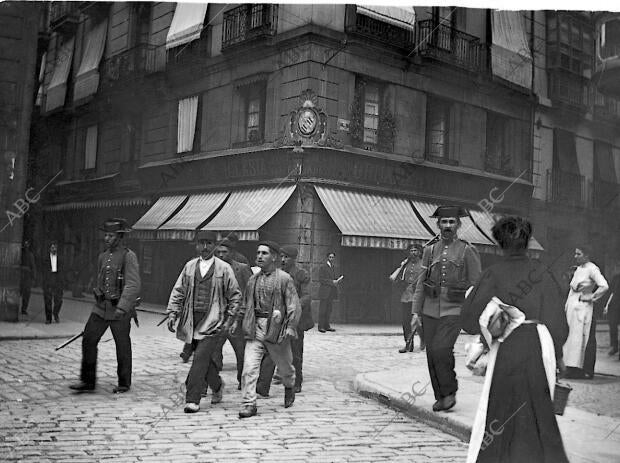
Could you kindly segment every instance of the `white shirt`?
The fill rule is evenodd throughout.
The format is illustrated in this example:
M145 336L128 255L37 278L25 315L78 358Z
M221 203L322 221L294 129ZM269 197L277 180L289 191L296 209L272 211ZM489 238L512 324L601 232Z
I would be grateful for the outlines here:
M51 270L52 273L56 273L57 271L57 254L51 254L50 252Z
M200 273L202 278L206 275L213 263L214 259L215 258L211 257L208 259L203 259L201 256L199 262Z

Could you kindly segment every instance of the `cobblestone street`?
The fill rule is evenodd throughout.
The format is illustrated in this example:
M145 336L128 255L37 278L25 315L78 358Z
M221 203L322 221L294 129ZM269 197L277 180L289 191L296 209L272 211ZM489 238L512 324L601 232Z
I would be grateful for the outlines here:
M381 332L371 332L377 327L341 326L336 333L320 334L313 330L306 337L305 383L292 408L284 410L282 386L273 386L270 399L259 399L259 416L245 420L239 420L240 392L236 390L233 350L226 344L223 376L226 386L223 403L212 406L209 398L203 399L201 412L193 415L183 414L184 395L182 387L188 368L178 357L181 345L170 333L154 326L160 316L141 313L141 328L133 332L134 370L132 390L128 394L114 395L110 392L116 382L114 342L104 342L112 335L108 332L100 343L98 388L95 394L73 395L67 386L77 378L81 353L79 341L58 352L53 351L59 340L0 341L0 408L0 458L4 461L194 461L379 461L440 462L463 461L467 446L457 439L356 394L351 387L355 374L403 364L407 357L397 353L401 340L396 327L380 327Z

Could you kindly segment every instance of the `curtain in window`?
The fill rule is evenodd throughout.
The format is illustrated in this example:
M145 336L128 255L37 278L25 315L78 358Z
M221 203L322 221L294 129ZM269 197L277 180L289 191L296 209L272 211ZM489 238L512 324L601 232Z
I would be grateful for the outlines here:
M77 75L74 90L74 101L78 101L96 93L99 82L99 65L102 58L106 42L108 20L105 19L100 23L94 26L88 33L86 37L83 55Z
M518 11L492 11L492 38L493 42L491 52L493 74L520 86L531 89L532 67L532 58L524 28L522 14Z
M194 96L179 101L178 108L178 124L177 147L177 153L192 151L193 147L196 125L198 105L198 96Z
M64 106L66 95L68 77L73 57L74 47L74 38L71 38L62 45L58 51L55 61L53 73L47 90L45 110L48 111Z

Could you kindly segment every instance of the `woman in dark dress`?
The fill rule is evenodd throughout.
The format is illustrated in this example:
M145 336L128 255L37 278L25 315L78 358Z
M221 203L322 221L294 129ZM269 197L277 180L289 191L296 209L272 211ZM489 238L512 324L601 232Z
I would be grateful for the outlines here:
M563 300L559 286L548 269L539 261L530 259L525 255L532 230L530 223L519 217L506 217L497 222L491 232L505 254L502 261L490 267L483 273L479 282L466 299L461 314L462 327L470 334L480 334L479 317L494 295L504 303L516 307L525 314L526 322L519 326L499 345L489 392L483 442L470 451L470 461L497 463L535 462L556 463L568 462L554 412L549 384L542 358L542 347L537 323L545 325L552 338L557 364L562 366L562 347L568 335L568 327L563 308Z

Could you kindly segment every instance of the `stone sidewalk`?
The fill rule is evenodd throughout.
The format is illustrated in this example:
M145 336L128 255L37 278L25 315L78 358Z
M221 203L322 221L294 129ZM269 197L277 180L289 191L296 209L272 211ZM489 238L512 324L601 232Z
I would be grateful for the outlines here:
M427 422L468 442L480 396L484 378L475 376L465 367L464 345L475 337L461 334L456 346L456 369L459 385L456 407L448 412L434 413L431 408L435 401L428 373L425 356L406 354L410 356L410 368L404 370L400 368L360 374L356 376L354 387L362 395L373 398L410 416ZM620 383L620 363L615 356L612 360L606 356L607 342L599 342L597 369L594 380L588 381L561 380L562 383L568 383L573 387L565 414L557 418L567 452L572 463L617 463L620 453L620 411L617 400ZM583 408L592 408L590 402L598 403L600 410L597 414ZM611 393L605 387L610 385L614 386ZM606 337L599 331L597 339Z

